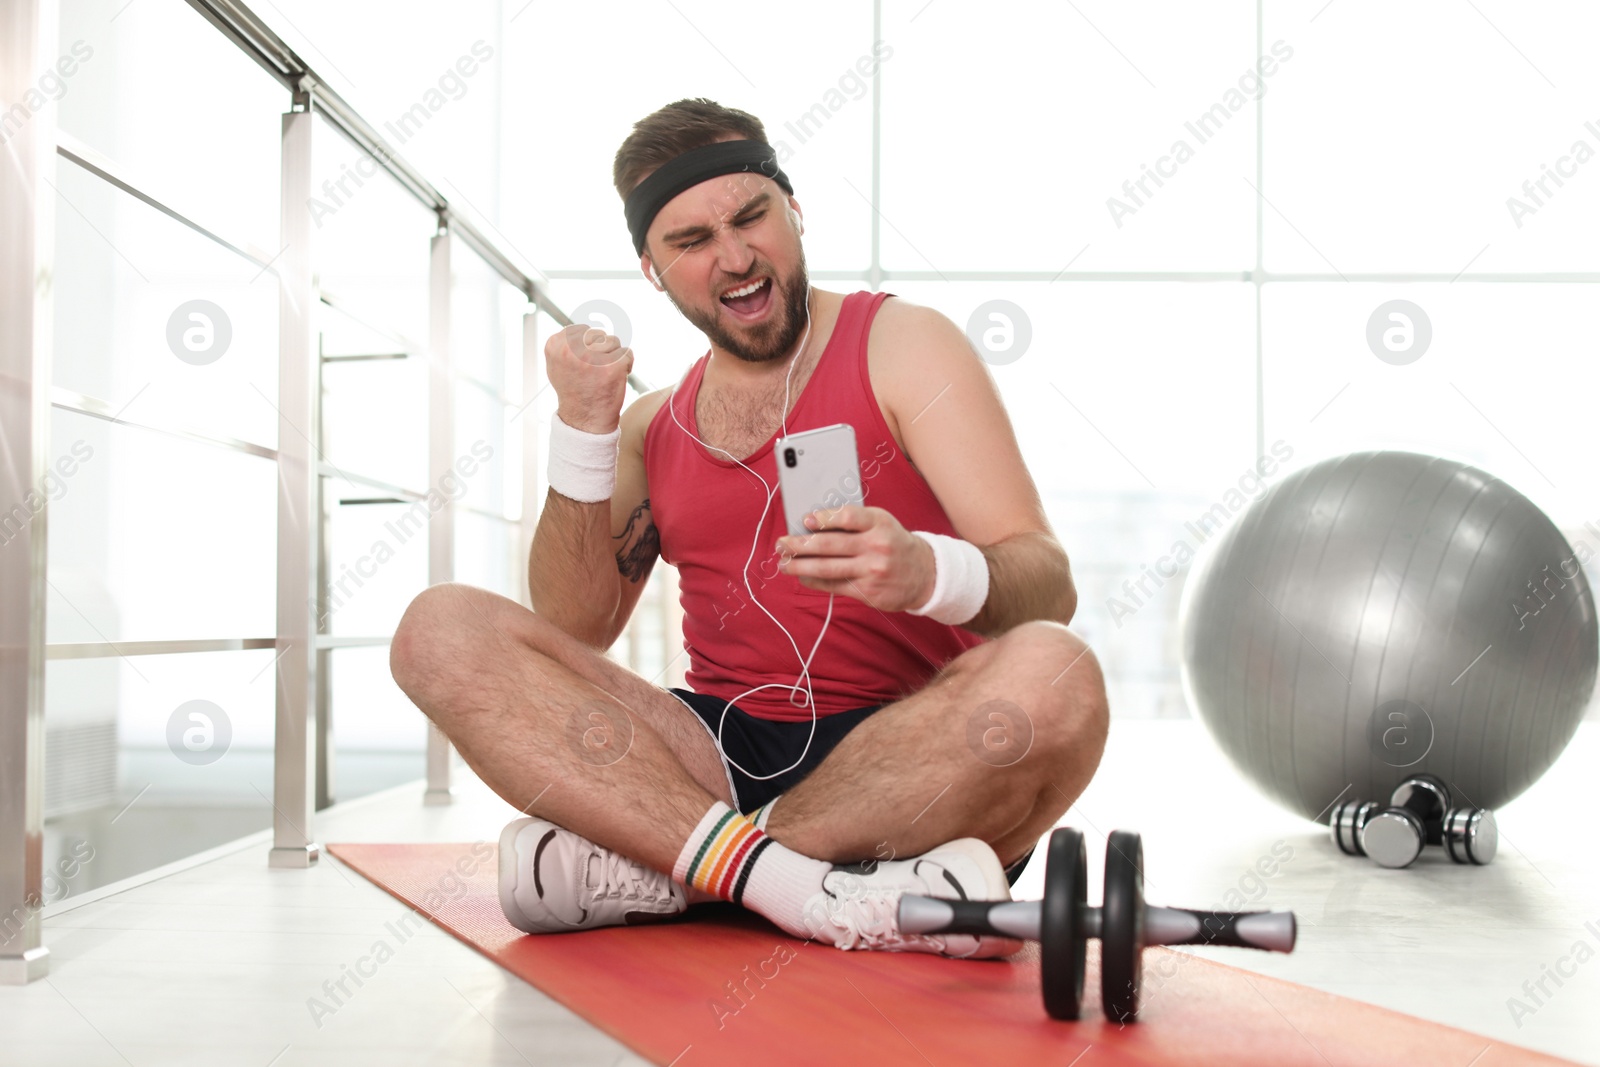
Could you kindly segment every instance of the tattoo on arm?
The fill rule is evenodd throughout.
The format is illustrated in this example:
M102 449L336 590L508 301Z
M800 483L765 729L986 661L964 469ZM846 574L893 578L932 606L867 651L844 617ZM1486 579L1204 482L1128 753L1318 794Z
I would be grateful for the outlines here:
M659 553L659 535L650 515L650 502L647 497L630 515L625 531L612 539L622 541L624 547L617 553L616 557L620 573L629 580L637 583L647 578ZM635 530L642 523L642 528L634 539Z

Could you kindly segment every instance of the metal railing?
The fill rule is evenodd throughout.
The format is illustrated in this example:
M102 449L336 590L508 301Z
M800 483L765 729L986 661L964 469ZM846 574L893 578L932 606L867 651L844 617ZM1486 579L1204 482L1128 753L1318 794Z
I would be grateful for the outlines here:
M332 799L331 654L335 649L382 646L389 636L334 636L324 632L328 594L328 524L333 506L384 501L407 504L427 498L418 489L336 469L321 457L323 368L329 361L426 357L428 366L428 484L437 484L453 469L454 393L458 380L510 408L503 385L458 373L450 353L451 257L457 239L531 304L522 318L522 377L531 393L542 374L538 341L538 313L565 327L572 320L548 295L546 278L485 233L488 224L447 199L256 14L234 0L186 1L290 93L280 141L280 254L273 258L159 194L153 183L56 128L49 111L34 116L6 146L12 160L0 173L0 500L23 500L45 475L52 408L271 461L278 470L276 634L187 640L45 643L47 511L24 524L0 558L0 803L0 984L25 982L46 974L48 954L40 939L45 661L276 649L272 866L306 867L319 858L312 816ZM53 154L276 276L279 282L278 429L276 448L176 425L125 417L106 401L51 384L54 191L48 180ZM313 125L318 116L345 137L435 215L429 250L429 335L425 346L375 328L395 349L354 357L321 354L315 306L349 310L314 282L315 232L304 206L312 195ZM535 419L522 424L523 485L520 519L454 500L429 514L428 584L451 580L455 514L468 513L521 526L514 569L520 596L527 597L526 554L537 518L539 453ZM32 73L49 65L57 51L57 0L0 0L0 99L20 100ZM429 725L426 804L449 801L451 753L445 737ZM664 633L670 632L677 603L660 568L652 583ZM627 660L637 670L642 661L640 613L627 630ZM383 495L343 501L329 491L335 478ZM650 387L632 374L629 383L640 394Z

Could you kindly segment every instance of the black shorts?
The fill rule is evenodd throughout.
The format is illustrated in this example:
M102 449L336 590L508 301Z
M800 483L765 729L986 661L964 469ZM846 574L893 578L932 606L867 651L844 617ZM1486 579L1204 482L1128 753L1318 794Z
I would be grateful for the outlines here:
M885 705L863 707L816 718L814 736L811 721L785 722L758 718L717 697L674 687L667 690L696 713L715 739L721 722L722 760L731 785L736 808L748 815L800 783L814 767L821 763L848 733ZM1032 849L1006 870L1008 881L1013 885L1033 854ZM760 778L793 764L790 770L769 778Z

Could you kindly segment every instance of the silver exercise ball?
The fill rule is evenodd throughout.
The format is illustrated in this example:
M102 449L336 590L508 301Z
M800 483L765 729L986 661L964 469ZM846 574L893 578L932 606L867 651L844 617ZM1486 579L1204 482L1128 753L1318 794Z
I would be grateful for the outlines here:
M1370 451L1332 458L1287 475L1202 549L1179 606L1185 697L1239 771L1275 802L1323 822L1336 799L1388 800L1393 788L1412 772L1431 771L1453 787L1456 803L1496 809L1523 792L1548 769L1573 737L1593 693L1600 650L1594 601L1581 565L1595 550L1581 539L1576 553L1550 519L1511 486L1475 467L1447 459L1399 451Z

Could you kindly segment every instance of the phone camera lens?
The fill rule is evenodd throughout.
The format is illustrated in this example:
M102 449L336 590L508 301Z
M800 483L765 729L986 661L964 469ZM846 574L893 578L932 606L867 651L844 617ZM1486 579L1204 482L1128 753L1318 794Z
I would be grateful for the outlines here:
M796 454L794 448L786 448L784 454L786 466L792 468L797 465Z

